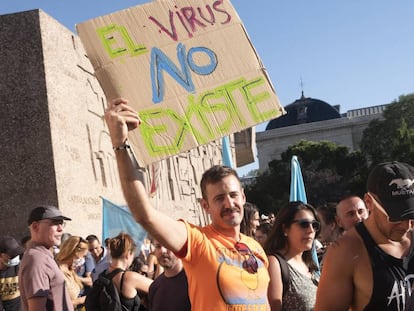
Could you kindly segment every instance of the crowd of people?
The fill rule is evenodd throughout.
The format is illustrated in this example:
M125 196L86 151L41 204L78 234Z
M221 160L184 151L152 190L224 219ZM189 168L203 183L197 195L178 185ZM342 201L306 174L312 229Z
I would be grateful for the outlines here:
M123 193L134 218L144 227L149 235L139 251L130 235L122 232L101 244L98 236L90 235L85 238L64 233L64 223L72 220L54 206L40 206L33 209L27 219L31 236L24 249L13 237L0 237L0 268L1 296L3 310L84 310L88 303L88 298L100 276L106 275L117 289L121 301L126 310L193 310L197 311L214 310L313 310L320 311L343 310L414 310L414 298L410 298L413 284L414 264L413 224L414 218L414 167L406 163L388 162L376 165L369 174L366 192L363 198L353 195L344 196L341 200L315 207L302 202L288 202L275 214L261 217L259 208L247 201L238 175L233 168L215 165L204 172L200 184L202 197L199 203L212 220L207 226L197 226L184 220L175 220L153 208L141 179L128 143L128 132L141 124L138 115L122 98L111 102L105 115L115 152Z
M150 250L146 257L138 250L135 242L129 234L122 232L115 236L106 240L103 246L97 236L91 235L84 238L64 232L65 223L71 218L62 215L60 210L53 206L38 206L31 211L28 221L31 235L29 240L23 239L24 246L11 236L0 236L0 310L10 311L33 310L69 310L86 311L86 300L99 275L110 276L118 291L121 303L127 310L144 311L192 310L188 294L188 284L181 259L157 241L150 239ZM149 273L148 266L153 262L156 273Z

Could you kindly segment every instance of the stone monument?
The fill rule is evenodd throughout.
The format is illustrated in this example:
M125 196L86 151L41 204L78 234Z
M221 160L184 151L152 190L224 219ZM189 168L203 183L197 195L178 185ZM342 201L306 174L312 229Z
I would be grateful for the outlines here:
M75 34L40 9L0 16L0 92L1 96L0 133L1 156L0 195L0 235L9 234L18 237L28 234L27 219L30 210L38 204L51 204L59 207L63 213L73 219L65 228L66 232L84 237L89 234L102 235L102 197L122 206L125 202L122 194L112 146L103 116L107 102L79 39ZM184 218L195 224L205 224L210 221L198 203L201 196L199 185L202 172L213 164L221 164L221 141L216 141L146 167L144 177L155 207L176 218Z

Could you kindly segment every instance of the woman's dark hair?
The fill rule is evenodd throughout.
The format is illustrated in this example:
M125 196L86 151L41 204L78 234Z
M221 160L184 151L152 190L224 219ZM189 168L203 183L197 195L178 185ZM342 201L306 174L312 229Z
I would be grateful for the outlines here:
M115 237L110 239L109 242L109 246L111 257L117 259L122 257L126 252L130 252L135 253L136 249L136 245L134 241L130 235L126 233L120 233Z
M302 210L307 210L311 211L315 219L319 221L316 211L312 205L308 204L298 201L294 202L289 202L287 206L283 207L278 213L276 217L276 220L270 233L267 239L264 244L264 249L269 256L271 254L284 252L289 249L288 239L285 235L285 228L289 228L292 224L296 213ZM317 271L318 268L312 257L312 250L308 250L303 252L302 257L304 261L307 265L311 272ZM319 230L315 233L315 237L319 234Z
M253 237L254 233L251 226L251 222L254 218L254 214L255 216L256 212L259 213L259 209L258 208L255 204L248 202L247 201L244 205L244 215L242 221L240 225L240 232L248 236Z
M141 274L142 272L141 268L147 264L145 262L141 257L137 256L136 256L133 261L130 267L130 270L133 271L137 272Z
M331 202L327 202L317 207L317 211L323 218L324 223L328 225L332 224L332 223L336 222L336 207L337 203Z
M267 237L270 233L272 228L273 228L272 224L265 222L263 223L261 223L256 229L256 231L261 231L262 233L267 235Z

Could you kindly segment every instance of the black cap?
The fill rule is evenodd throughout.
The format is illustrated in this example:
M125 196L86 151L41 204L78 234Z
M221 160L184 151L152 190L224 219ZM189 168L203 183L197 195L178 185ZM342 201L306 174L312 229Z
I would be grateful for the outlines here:
M59 220L71 220L71 219L67 217L62 215L61 211L57 208L53 206L38 206L32 210L29 216L28 223L29 225L35 221L39 221L44 219Z
M399 162L393 161L395 162L387 162L379 164L372 170L368 177L367 186L368 192L375 194L378 198L382 206L389 216L390 221L399 221L409 219L414 219L414 167L406 163Z
M1 236L0 239L0 253L4 253L8 255L11 258L22 255L24 253L24 249L13 237L9 236Z

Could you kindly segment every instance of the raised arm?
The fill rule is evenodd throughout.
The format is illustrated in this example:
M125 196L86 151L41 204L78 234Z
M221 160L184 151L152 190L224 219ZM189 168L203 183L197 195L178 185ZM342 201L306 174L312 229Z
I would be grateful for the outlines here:
M181 251L187 240L187 231L184 223L173 219L153 208L151 204L145 188L138 176L138 169L133 158L128 149L121 149L115 151L119 174L123 193L129 208L136 221L142 225L146 231L168 248L175 252ZM139 126L140 122L137 112L131 107L125 99L120 98L111 101L108 108L105 113L105 119L108 126L113 146L117 148L126 144L129 130L135 129Z

